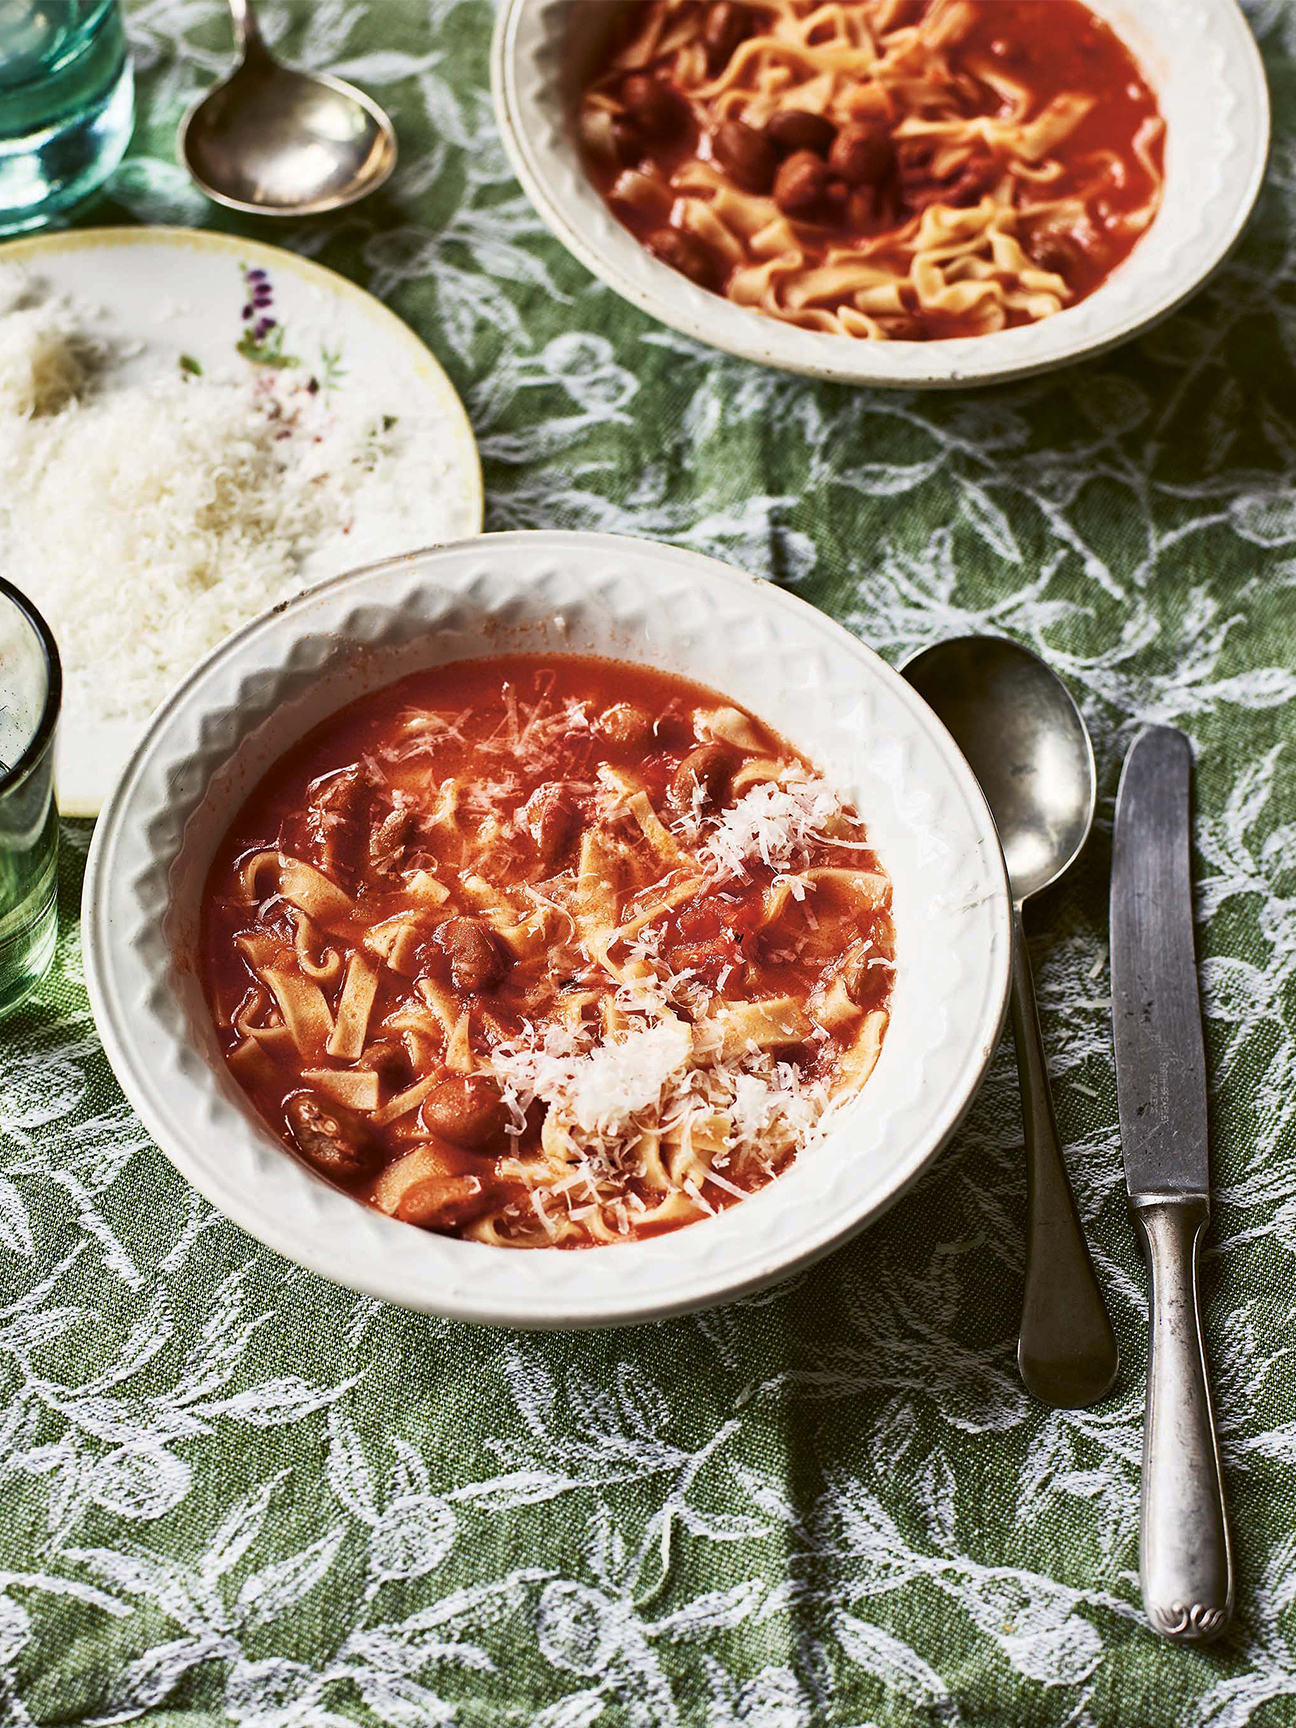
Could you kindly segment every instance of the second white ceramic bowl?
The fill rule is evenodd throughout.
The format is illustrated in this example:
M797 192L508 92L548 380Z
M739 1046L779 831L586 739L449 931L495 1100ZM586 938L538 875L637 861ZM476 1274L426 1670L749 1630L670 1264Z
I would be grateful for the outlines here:
M1157 93L1167 126L1165 199L1155 222L1125 262L1087 300L1038 323L982 337L925 342L874 342L803 330L702 290L651 255L610 212L582 169L572 117L616 10L612 0L504 0L495 31L491 71L497 119L514 170L542 218L573 255L617 292L669 326L710 345L763 364L849 383L910 387L949 387L1001 381L1061 366L1112 347L1165 316L1204 282L1236 242L1257 195L1268 151L1269 105L1264 72L1254 40L1235 0L1087 0L1131 48Z
M907 682L847 632L797 598L712 560L662 545L603 535L542 532L492 535L387 562L314 588L225 641L159 709L109 800L94 836L83 895L86 972L97 1026L121 1085L161 1149L218 1208L274 1249L338 1282L413 1308L508 1326L587 1326L645 1320L721 1300L781 1277L849 1236L911 1183L944 1143L971 1102L999 1035L1009 978L1009 908L1001 853L983 795L947 733ZM770 1186L718 1216L649 1241L579 1252L502 1250L425 1233L369 1210L311 1174L259 1120L223 1065L200 984L198 934L202 889L213 852L250 787L293 742L343 704L412 670L509 650L613 656L681 673L737 698L790 738L854 797L893 881L898 960L892 1020L877 1069L831 1135Z

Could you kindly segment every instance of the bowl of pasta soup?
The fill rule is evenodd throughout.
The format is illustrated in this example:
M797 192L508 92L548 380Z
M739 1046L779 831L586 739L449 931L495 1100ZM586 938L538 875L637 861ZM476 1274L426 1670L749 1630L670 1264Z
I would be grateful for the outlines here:
M497 1324L583 1326L652 1318L754 1289L826 1251L896 1197L938 1151L972 1099L1003 1021L1008 961L1007 891L993 824L974 780L943 729L904 680L840 627L784 592L689 552L612 536L553 533L499 535L397 559L313 589L233 637L178 688L153 721L97 828L85 888L87 974L98 1027L121 1083L163 1151L222 1211L284 1254L340 1282L416 1308Z
M1111 346L1165 315L1208 276L1235 242L1259 188L1268 142L1268 99L1258 52L1235 0L852 0L827 8L799 0L639 0L594 8L585 0L507 0L497 24L492 65L497 117L513 166L540 214L572 253L619 293L685 334L761 363L850 382L938 387L998 380L1057 366Z

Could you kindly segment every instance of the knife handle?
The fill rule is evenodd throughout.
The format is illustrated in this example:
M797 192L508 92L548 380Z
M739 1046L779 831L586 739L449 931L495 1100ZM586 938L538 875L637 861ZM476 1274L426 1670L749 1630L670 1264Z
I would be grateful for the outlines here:
M1027 1221L1025 1283L1018 1353L1019 1370L1028 1392L1057 1408L1082 1408L1100 1401L1115 1383L1120 1355L1088 1249L1063 1158L1054 1116L1028 951L1019 907L1014 907L1012 953L1012 1020L1022 1098L1027 1178Z
M1198 1304L1197 1271L1199 1243L1210 1213L1205 1196L1136 1200L1133 1208L1142 1233L1150 1270L1150 1345L1142 1488L1141 1575L1144 1604L1153 1628L1168 1638L1187 1643L1205 1642L1220 1635L1232 1614L1234 1595L1231 1549Z

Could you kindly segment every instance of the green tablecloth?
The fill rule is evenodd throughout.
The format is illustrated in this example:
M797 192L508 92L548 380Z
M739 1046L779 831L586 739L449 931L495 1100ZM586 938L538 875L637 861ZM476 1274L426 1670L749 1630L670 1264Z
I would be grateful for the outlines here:
M66 827L60 954L35 1004L0 1033L0 1666L4 1722L314 1725L755 1728L1269 1725L1296 1721L1296 1399L1290 1371L1296 1226L1296 725L1296 262L1296 3L1253 0L1279 122L1270 181L1242 250L1210 290L1145 340L1092 364L1015 388L950 396L886 395L817 385L722 358L657 327L595 283L547 236L511 178L494 133L485 79L492 12L481 0L293 0L269 7L268 29L295 56L367 83L397 115L404 160L390 191L334 223L243 227L201 200L172 161L177 116L226 59L229 35L215 4L143 0L131 10L142 114L132 156L86 221L164 221L263 231L367 284L430 341L463 393L482 444L492 528L554 524L660 535L783 579L892 657L959 630L1004 630L1044 650L1084 700L1103 775L1099 830L1074 883L1039 919L1035 948L1063 1132L1125 1355L1117 1397L1092 1413L1054 1414L1027 1401L1012 1366L1022 1260L1022 1151L1011 1051L1001 1053L966 1128L920 1187L853 1245L781 1291L691 1319L610 1335L534 1337L477 1331L378 1306L296 1270L227 1224L191 1193L131 1117L98 1046L82 986L76 905L87 827ZM1186 726L1199 752L1197 873L1218 1192L1208 1308L1241 1582L1236 1630L1213 1651L1167 1649L1142 1627L1135 1575L1146 1290L1123 1199L1109 1038L1105 905L1111 800L1120 754L1142 720Z

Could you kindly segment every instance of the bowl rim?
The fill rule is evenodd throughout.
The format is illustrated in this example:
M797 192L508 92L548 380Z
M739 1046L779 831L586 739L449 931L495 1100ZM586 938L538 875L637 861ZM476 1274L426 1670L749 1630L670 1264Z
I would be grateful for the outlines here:
M1086 299L1046 320L981 337L924 342L874 342L800 329L701 289L656 258L613 217L585 177L570 138L556 151L522 89L528 72L519 38L524 29L540 30L539 14L588 0L502 0L491 39L491 88L497 124L510 165L542 220L564 247L603 283L669 328L725 352L770 367L839 382L890 388L950 389L1024 378L1101 354L1168 317L1221 267L1239 240L1260 191L1268 160L1271 124L1269 91L1258 46L1237 0L1191 0L1204 16L1225 60L1227 94L1232 98L1240 134L1219 165L1224 190L1206 204L1215 209L1227 192L1218 225L1201 224L1202 204L1194 206L1198 226L1181 242L1179 270L1165 272L1121 314L1112 291L1138 249ZM1165 18L1166 41L1173 39L1168 14L1149 8L1150 20Z
M926 1171L975 1101L1004 1024L1010 984L1011 913L1008 881L992 816L971 770L941 722L903 676L849 631L800 597L702 554L634 536L540 529L481 535L385 560L327 580L265 612L226 639L183 679L153 715L100 816L90 847L82 898L85 976L93 1014L106 1055L125 1094L160 1150L217 1209L265 1245L336 1283L412 1309L482 1324L569 1329L635 1324L725 1302L788 1277L849 1239L897 1200ZM165 803L151 808L140 784L162 761L172 727L209 731L216 709L191 702L259 638L277 646L276 663L283 666L301 636L292 629L320 601L340 601L352 589L362 605L365 584L459 559L489 558L496 549L538 544L559 553L586 551L606 559L624 548L646 549L690 575L729 585L776 612L789 611L900 703L959 794L984 849L984 886L976 901L991 922L975 1018L956 1041L967 1049L924 1134L905 1150L887 1189L841 1215L820 1216L782 1253L760 1242L716 1267L703 1251L710 1219L648 1241L608 1250L607 1271L622 1270L633 1255L645 1278L607 1277L596 1310L589 1299L535 1301L534 1292L449 1294L426 1283L411 1291L407 1275L380 1256L359 1267L352 1258L353 1233L341 1245L271 1208L227 1169L203 1157L202 1126L169 1095L174 1076L159 1077L155 1045L146 1045L136 1009L173 992L174 957L163 979L138 977L136 998L124 1001L120 975L137 969L128 917L141 927L145 919L129 899L141 870L130 858L132 822L152 838ZM289 1157L267 1127L251 1131L308 1185L342 1203L349 1221L358 1209L394 1245L418 1234L324 1184ZM187 1043L175 1065L181 1088L198 1084L209 1104L219 1096L218 1077L204 1056ZM661 1278L648 1263L662 1243L698 1243L683 1273ZM438 1237L451 1253L539 1263L544 1250L523 1255ZM168 908L174 899L173 872L186 840L187 818L166 869ZM218 747L220 762L233 758L247 732Z

